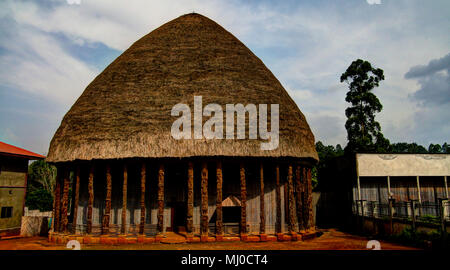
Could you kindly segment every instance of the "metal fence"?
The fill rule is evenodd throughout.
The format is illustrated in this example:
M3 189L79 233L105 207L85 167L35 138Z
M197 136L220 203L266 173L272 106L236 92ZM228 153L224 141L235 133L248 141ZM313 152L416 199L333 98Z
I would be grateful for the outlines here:
M392 200L390 203L382 203L375 201L358 200L353 202L353 215L377 218L389 218L391 217L399 219L412 220L414 216L414 219L423 222L438 223L441 219L441 215L445 221L450 221L450 202L447 200L443 200L439 203L425 202L420 203L416 200L396 202Z

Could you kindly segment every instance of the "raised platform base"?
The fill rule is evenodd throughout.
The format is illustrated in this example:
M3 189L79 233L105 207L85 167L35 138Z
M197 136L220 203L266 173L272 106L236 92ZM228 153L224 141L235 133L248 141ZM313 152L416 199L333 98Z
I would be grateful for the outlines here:
M250 242L282 241L302 241L314 238L318 235L316 231L306 231L301 233L284 233L273 235L268 234L252 235L230 236L226 236L222 235L218 236L205 236L201 237L197 236L184 236L176 234L159 235L155 236L135 235L74 235L50 232L48 236L49 242L63 245L72 240L76 240L81 244L91 244L114 245L139 244L151 244L155 243L170 244L190 243L211 242L231 242L235 241Z

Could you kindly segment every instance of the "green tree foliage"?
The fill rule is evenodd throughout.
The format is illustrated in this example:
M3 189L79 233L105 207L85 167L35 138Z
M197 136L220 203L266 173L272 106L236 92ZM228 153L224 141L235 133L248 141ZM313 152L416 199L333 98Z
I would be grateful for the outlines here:
M371 92L374 88L379 86L380 81L384 80L383 70L379 68L373 68L371 64L367 61L358 59L353 62L341 76L339 81L348 83L349 87L345 100L352 105L347 108L345 112L347 119L345 125L347 132L348 143L345 150L351 152L369 152L386 151L390 144L381 132L381 126L375 119L375 113L382 111L382 105L376 95Z
M47 191L51 194L53 194L56 178L56 167L47 163L43 160L38 160L30 164L28 171L28 185L31 190L36 189L43 189Z
M28 170L28 176L27 193L25 205L31 209L38 209L41 211L48 211L52 210L53 200L53 193L56 180L56 167L47 163L43 160L39 160L30 164Z
M30 191L27 195L26 203L27 207L31 210L37 209L41 211L51 211L53 206L53 201L52 194L48 191L44 189L40 188L42 189L37 189Z

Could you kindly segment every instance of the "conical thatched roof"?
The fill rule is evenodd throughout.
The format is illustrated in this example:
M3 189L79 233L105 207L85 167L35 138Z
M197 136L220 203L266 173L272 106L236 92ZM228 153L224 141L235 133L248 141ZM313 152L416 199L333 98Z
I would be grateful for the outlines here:
M61 162L77 160L112 159L139 157L180 157L201 156L290 157L318 160L314 145L314 137L304 116L279 82L261 61L239 40L215 22L199 14L187 14L165 24L145 36L136 42L113 62L91 82L63 119L51 142L47 159L50 162ZM203 96L203 106L209 103L217 103L225 109L225 104L279 104L280 116L280 140L278 149L266 151L260 149L261 140L241 140L176 140L171 137L171 125L178 118L171 116L171 109L175 104L184 103L189 105L193 115L193 105L194 95Z

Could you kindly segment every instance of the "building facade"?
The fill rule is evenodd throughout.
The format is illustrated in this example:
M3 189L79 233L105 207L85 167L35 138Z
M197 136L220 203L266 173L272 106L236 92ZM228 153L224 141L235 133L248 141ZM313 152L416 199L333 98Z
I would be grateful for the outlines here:
M1 142L0 143L0 236L20 235L21 221L24 209L27 184L28 166L29 160L46 158L44 156Z

